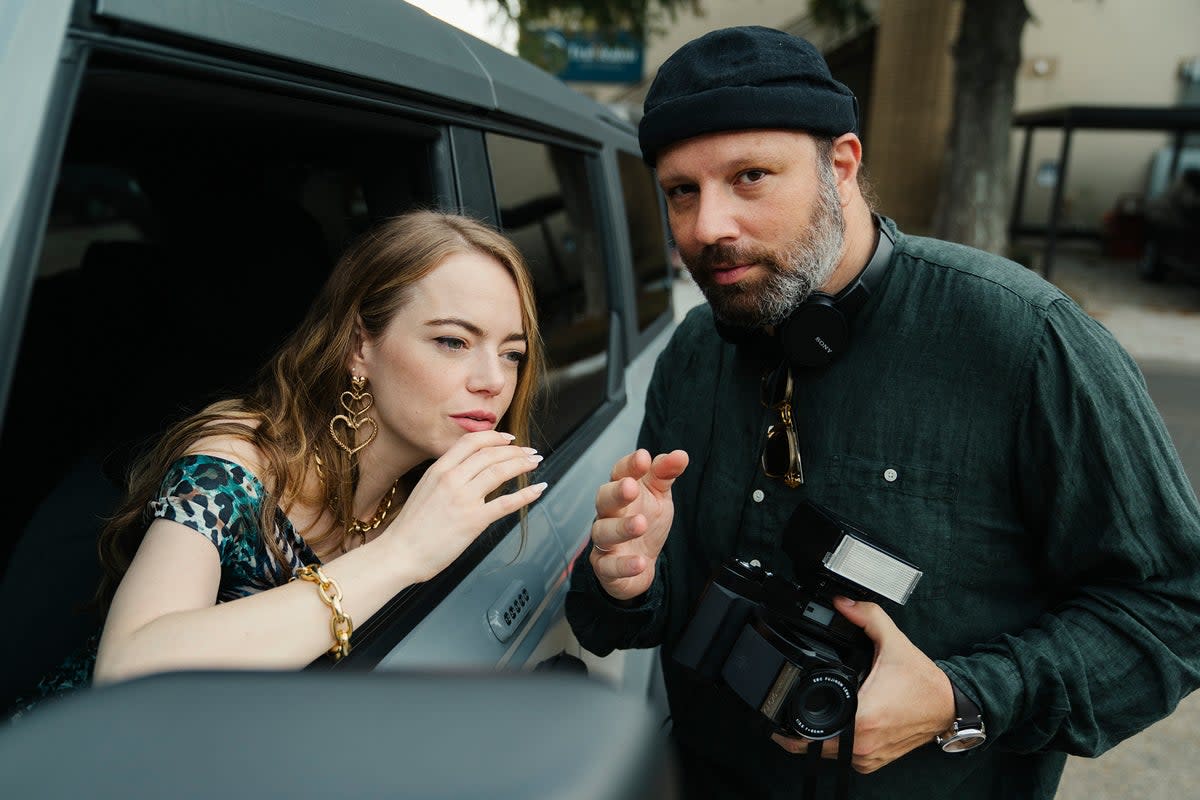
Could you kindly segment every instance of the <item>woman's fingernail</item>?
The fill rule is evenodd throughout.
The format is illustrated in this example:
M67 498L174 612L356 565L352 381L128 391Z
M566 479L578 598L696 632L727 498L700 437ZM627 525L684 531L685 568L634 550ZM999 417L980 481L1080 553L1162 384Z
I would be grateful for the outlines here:
M529 486L534 492L540 494L547 488L548 484L547 482L540 482L540 483Z
M527 456L529 460L535 463L541 462L545 458L541 455L536 454Z
M536 454L538 452L536 448L528 447L522 447L522 450L526 453L530 455Z
M502 436L506 437L510 441L514 441L517 437L513 434L505 432L500 432Z

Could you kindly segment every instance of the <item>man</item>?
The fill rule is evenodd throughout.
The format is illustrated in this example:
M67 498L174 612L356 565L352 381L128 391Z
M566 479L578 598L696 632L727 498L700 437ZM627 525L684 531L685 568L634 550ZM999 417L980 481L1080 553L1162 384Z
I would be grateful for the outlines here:
M964 246L902 234L890 220L875 217L858 184L863 150L855 133L857 102L807 41L753 26L715 31L684 46L662 66L649 92L639 134L645 160L656 168L679 251L709 303L690 312L657 362L637 451L616 463L612 482L599 489L591 547L575 564L567 615L582 645L595 652L660 645L674 731L689 797L799 797L806 778L808 740L763 729L763 715L723 687L676 664L673 651L715 566L733 556L788 576L805 568L785 556L784 529L800 501L812 501L855 524L875 542L925 571L905 606L836 600L836 610L871 638L875 660L859 691L850 790L853 797L1052 798L1068 753L1095 755L1168 713L1200 680L1200 508L1136 367L1111 336L1058 290L1018 264ZM846 343L835 326L800 335L834 353L826 364L791 345L799 317L832 311L847 320ZM836 783L836 761L816 765L821 793ZM836 755L837 739L823 742L826 760Z

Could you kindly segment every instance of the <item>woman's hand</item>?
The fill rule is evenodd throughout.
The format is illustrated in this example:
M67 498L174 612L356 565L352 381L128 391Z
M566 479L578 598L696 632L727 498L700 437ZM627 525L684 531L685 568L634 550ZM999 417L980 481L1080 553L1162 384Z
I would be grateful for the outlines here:
M487 501L487 496L510 480L533 470L542 459L533 449L512 445L512 435L493 430L464 434L447 452L430 466L410 494L399 513L380 538L387 539L403 559L405 575L418 582L430 579L454 561L489 524L533 502L542 494L547 485L541 482Z

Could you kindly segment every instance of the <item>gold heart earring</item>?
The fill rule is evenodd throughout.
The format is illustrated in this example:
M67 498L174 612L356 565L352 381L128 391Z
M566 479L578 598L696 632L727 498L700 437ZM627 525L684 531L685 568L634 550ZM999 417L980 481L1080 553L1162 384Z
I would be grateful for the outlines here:
M339 402L346 413L339 413L330 420L329 429L335 444L352 456L367 446L376 438L378 427L374 419L365 415L366 411L373 406L373 395L365 389L367 378L352 374L351 381L351 389L340 393ZM363 441L358 441L358 434L364 425L369 426L370 430ZM345 429L345 442L339 434L339 430L342 425Z

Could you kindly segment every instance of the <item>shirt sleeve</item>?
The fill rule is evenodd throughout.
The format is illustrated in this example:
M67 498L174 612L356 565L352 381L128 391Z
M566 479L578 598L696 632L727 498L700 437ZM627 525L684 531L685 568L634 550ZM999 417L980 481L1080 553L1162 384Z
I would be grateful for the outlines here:
M938 662L956 684L985 710L985 720L999 747L1021 753L1050 749L1093 757L1173 711L1180 699L1200 684L1200 513L1195 495L1138 368L1105 329L1067 301L1052 304L1040 345L1033 350L1023 408L1017 408L1017 469L1012 481L1027 526L1041 550L1034 555L1039 576L1055 589L1056 602L1027 630L979 645L970 653Z
M245 557L244 551L258 539L259 517L263 489L257 479L243 467L233 462L204 455L191 455L179 459L168 468L160 488L160 496L148 504L147 513L151 519L166 519L188 527L205 537L217 548L222 566Z
M648 591L631 605L622 605L608 595L599 584L589 559L591 548L587 547L576 559L566 602L566 616L580 644L591 652L603 657L615 649L650 648L662 644L667 620L665 597L668 566L666 546L657 559L654 579ZM638 439L638 447L647 449L652 456L662 452L661 437L665 420L664 414L666 386L670 381L668 366L673 360L666 354L671 350L669 345L657 361L647 395L645 412Z

